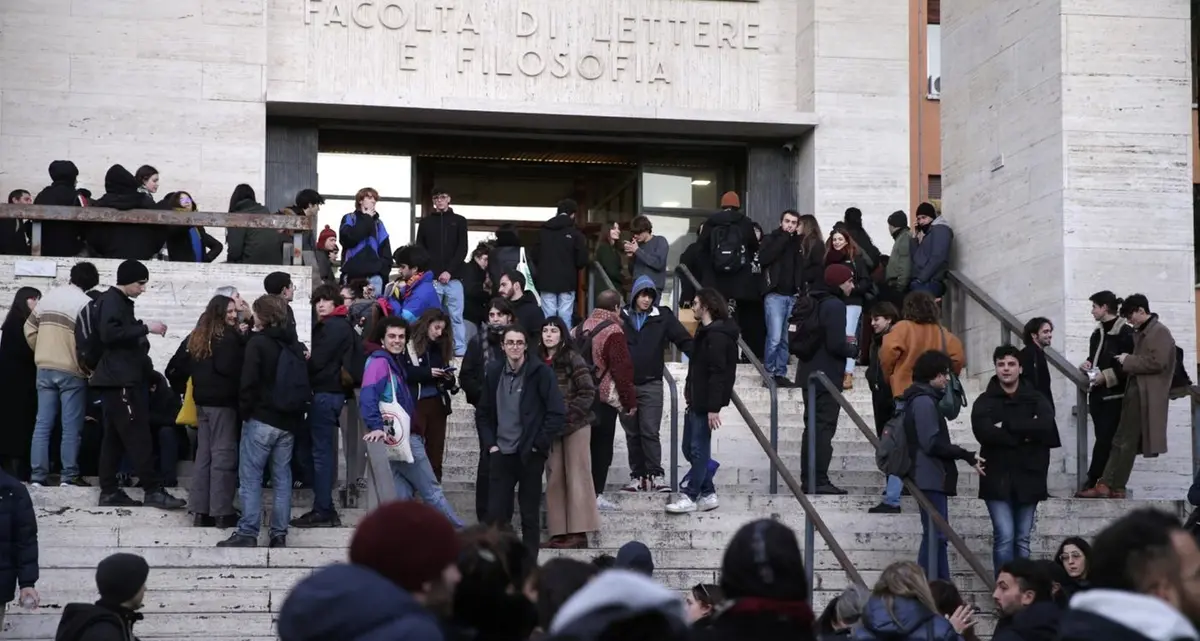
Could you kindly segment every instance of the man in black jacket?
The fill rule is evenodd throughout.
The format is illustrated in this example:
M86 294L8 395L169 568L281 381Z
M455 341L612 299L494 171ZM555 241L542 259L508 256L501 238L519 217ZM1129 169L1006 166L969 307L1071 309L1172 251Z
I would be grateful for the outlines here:
M1114 436L1120 421L1127 377L1117 355L1133 353L1134 347L1134 330L1118 313L1123 301L1110 291L1104 290L1091 296L1093 319L1098 323L1089 340L1089 359L1079 367L1088 376L1091 383L1089 394L1089 411L1094 427L1095 439L1085 489L1092 488L1101 477L1107 464Z
M1172 641L1199 638L1196 627L1200 624L1200 590L1196 578L1200 573L1200 550L1194 537L1181 527L1177 517L1162 511L1146 508L1131 512L1112 523L1095 537L1088 558L1088 577L1092 588L1072 596L1070 607L1060 619L1058 639L1065 641Z
M752 222L741 209L739 196L733 191L723 194L721 201L721 210L708 218L702 227L697 242L698 249L688 266L699 281L702 287L715 287L727 301L742 300L761 300L761 292L754 284L756 275L753 271L752 261L759 248L759 242Z
M419 224L414 244L427 250L431 259L429 269L434 275L434 287L440 297L443 309L448 313L451 319L456 356L461 358L466 353L466 333L464 325L464 289L462 278L468 248L467 223L464 217L455 213L450 206L451 197L447 190L435 187L432 192L432 210L419 219Z
M727 302L716 289L707 287L699 290L692 303L692 309L700 324L696 333L685 386L686 411L682 444L685 457L691 466L687 487L678 500L665 506L668 513L679 514L716 509L719 505L713 478L715 470L710 470L712 432L721 427L720 411L730 403L737 371L737 342L739 331L737 325L730 319Z
M85 204L77 191L76 185L78 170L74 163L68 160L55 160L50 163L48 170L52 183L41 191L32 202L37 205L46 205L78 207ZM42 257L66 257L79 255L84 250L84 225L71 221L43 221L42 226Z
M818 324L820 337L817 350L812 358L799 364L796 384L802 388L805 406L810 402L815 403L816 419L816 488L808 487L810 475L807 470L809 439L806 425L802 448L802 484L805 491L817 494L841 495L848 493L833 484L828 474L833 452L833 441L841 408L830 392L821 385L817 386L815 399L809 399L808 385L809 377L819 370L836 383L841 381L845 370L845 359L854 355L858 350L846 340L846 305L843 299L854 290L854 273L847 265L835 264L825 268L824 282L812 285L810 292L817 306Z
M128 641L137 639L133 632L133 625L145 617L137 611L143 607L149 568L143 557L127 553L116 553L105 558L97 565L95 580L100 598L95 604L83 603L70 603L65 606L55 636L55 641Z
M488 269L489 253L492 248L488 242L480 242L472 252L470 259L461 269L461 280L465 301L463 313L465 335L465 343L469 345L470 341L481 329L487 321L488 305L491 297L492 285L488 279Z
M41 601L35 585L39 578L38 537L36 518L30 495L24 484L4 471L0 469L0 596L4 605L18 599L22 602L29 600L35 607ZM0 609L0 626L3 626L3 611Z
M1053 580L1041 562L1024 558L1010 561L998 567L993 598L1001 617L993 636L993 641L1054 641L1057 635L1062 610L1053 600Z
M635 280L631 304L621 310L625 336L633 363L633 380L637 394L637 408L634 416L622 415L620 419L626 435L631 479L624 491L670 492L671 488L663 482L662 452L660 434L663 406L664 350L673 343L684 353L690 355L694 346L692 337L668 308L656 305L659 294L650 276L643 275Z
M89 386L100 391L104 422L104 431L99 463L100 492L99 505L121 507L142 505L119 488L117 478L122 454L128 454L145 493L144 505L165 509L183 508L185 502L168 494L162 487L161 478L155 473L154 456L149 419L149 388L154 369L149 354L148 334L166 335L167 327L159 321L142 322L135 317L133 299L144 293L149 276L147 268L137 260L126 260L118 266L116 284L102 294L99 300L99 339L103 349L98 365L89 380Z
M1054 327L1052 322L1048 318L1036 317L1025 323L1023 334L1025 346L1020 352L1020 362L1023 377L1032 384L1034 388L1053 402L1048 360L1045 354L1045 349L1051 346Z
M313 398L307 417L307 427L297 432L296 449L300 464L310 470L314 494L314 506L310 512L291 520L290 525L299 528L340 526L340 519L333 506L332 491L337 469L337 438L340 416L346 401L345 384L344 376L350 376L356 367L360 378L365 361L353 358L356 347L361 350L357 335L347 319L347 313L342 296L333 285L321 285L312 292L311 301L318 320L313 328L311 353L307 363Z
M510 301L517 322L528 335L540 335L541 327L546 318L541 307L533 293L525 290L526 280L523 274L513 268L504 272L500 279L498 292L500 296Z
M787 327L795 296L801 290L802 278L799 273L802 261L803 249L799 232L799 213L790 209L782 212L780 226L763 239L759 253L759 261L766 278L767 292L763 301L766 323L766 340L763 365L779 387L793 387L787 376L788 362L790 356L787 338Z
M502 335L505 358L489 364L485 377L483 394L476 409L476 423L481 445L489 459L489 522L496 525L508 525L512 522L514 490L518 488L523 542L536 559L540 541L540 513L542 481L546 460L554 439L563 432L566 409L554 372L540 359L528 358L526 333L516 326L509 326Z
M17 218L9 218L0 221L0 254L29 256L31 252L30 245L31 223ZM7 203L11 205L33 205L33 197L29 191L22 189L16 189L9 193Z
M588 260L587 243L583 233L575 226L575 216L579 207L574 200L564 199L558 203L556 215L543 223L539 231L539 243L536 263L538 268L537 285L541 295L541 307L545 318L559 316L570 330L572 325L579 270L587 266ZM536 331L527 326L526 331Z

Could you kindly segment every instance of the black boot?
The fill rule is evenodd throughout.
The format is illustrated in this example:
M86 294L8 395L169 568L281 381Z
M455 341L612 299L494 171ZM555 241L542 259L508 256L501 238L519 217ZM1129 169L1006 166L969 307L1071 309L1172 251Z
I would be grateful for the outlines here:
M100 495L98 505L104 507L131 507L142 506L143 502L131 498L122 489L118 489L110 493Z
M186 501L175 497L171 495L162 489L151 491L146 491L144 498L144 505L166 510L173 510L180 509L186 506Z
M203 528L214 527L215 523L215 519L207 514L200 514L198 513L193 515L193 527L198 527Z
M235 515L224 515L213 517L214 521L213 527L224 529L233 528L237 527L239 519L239 515L233 514Z
M244 535L234 532L228 539L221 541L216 544L217 547L257 547L257 542L256 538Z

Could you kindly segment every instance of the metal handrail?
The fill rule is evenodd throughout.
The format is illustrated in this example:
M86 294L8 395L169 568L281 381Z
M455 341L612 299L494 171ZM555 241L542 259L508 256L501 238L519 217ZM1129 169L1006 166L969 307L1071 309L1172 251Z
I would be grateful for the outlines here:
M1090 388L1090 380L1077 366L1071 364L1061 353L1047 346L1044 350L1047 362L1060 372L1076 387L1076 397L1073 411L1076 421L1076 440L1077 456L1076 477L1077 485L1082 486L1087 478L1089 462L1088 439L1088 392ZM1010 345L1012 341L1012 334L1022 335L1025 326L998 302L967 277L955 270L947 270L947 281L954 284L958 292L971 298L1001 324L1001 344ZM962 315L960 310L952 310L951 330L960 333L966 319L956 323L954 317Z
M678 442L679 432L678 424L679 420L678 411L678 390L677 381L665 366L663 370L664 378L670 390L670 422L671 426L670 475L670 482L672 491L678 491ZM625 304L625 300L618 287L614 285L598 261L592 261L592 268L594 272L599 274L608 288L617 292L623 307ZM594 290L594 274L589 280L589 306L594 298L592 294Z
M739 333L737 343L746 359L754 366L766 384L769 393L770 403L770 446L773 451L778 451L778 390L774 379L757 358ZM769 493L778 494L778 474L780 466L776 465L775 459L772 458L769 483ZM696 290L701 289L701 285L686 265L681 264L676 267L676 271L687 277Z
M928 498L910 478L900 478L904 485L926 513L933 526L938 529L966 560L977 576L985 582L989 589L994 588L994 577L986 569L978 558L968 547L965 542L939 513ZM815 399L818 384L824 387L847 414L852 421L867 438L868 442L875 448L879 448L879 439L842 393L840 387L835 385L823 372L816 371L809 378L809 399ZM808 426L809 448L807 465L810 487L816 487L815 411L810 409ZM936 550L936 537L931 537L930 543L932 549L928 550L931 573L936 576L937 557Z

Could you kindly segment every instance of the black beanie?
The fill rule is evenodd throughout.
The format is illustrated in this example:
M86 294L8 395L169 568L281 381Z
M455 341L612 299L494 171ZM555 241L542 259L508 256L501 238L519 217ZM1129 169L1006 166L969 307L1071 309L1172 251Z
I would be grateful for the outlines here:
M133 598L146 583L149 571L149 567L145 559L138 555L126 553L117 553L103 559L97 566L96 575L96 584L101 600L116 604L121 604Z
M755 597L785 601L807 601L808 595L805 567L795 533L786 525L771 519L763 519L746 524L736 533L728 545L723 559L720 585L726 598Z
M149 279L149 273L147 268L140 262L136 260L126 260L120 264L117 270L117 285L120 286L128 285Z
M916 216L925 216L935 220L938 216L938 213L935 207L929 202L922 202L918 207L916 211Z
M889 226L899 228L908 227L909 221L907 214L902 211L897 211L888 216L887 222Z

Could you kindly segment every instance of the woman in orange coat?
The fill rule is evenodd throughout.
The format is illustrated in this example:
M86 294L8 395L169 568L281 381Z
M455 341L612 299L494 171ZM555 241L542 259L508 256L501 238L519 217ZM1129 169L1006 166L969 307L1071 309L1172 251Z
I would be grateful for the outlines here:
M954 375L960 374L965 366L965 358L962 342L939 323L939 309L933 296L925 292L912 292L905 299L902 312L902 318L884 338L879 355L881 366L891 385L891 389L895 398L900 398L912 384L913 365L921 354L929 350L943 351L951 358Z

